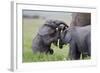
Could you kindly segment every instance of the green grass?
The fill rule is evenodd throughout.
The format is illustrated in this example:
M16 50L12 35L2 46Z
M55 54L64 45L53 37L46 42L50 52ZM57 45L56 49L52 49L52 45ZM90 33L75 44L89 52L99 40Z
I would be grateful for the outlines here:
M51 46L55 48L52 49L54 50L54 54L53 55L41 53L35 53L33 54L31 49L28 49L24 50L23 57L23 62L31 62L44 61L58 61L65 60L66 59L68 54L67 51L68 47L66 45L66 48L60 49L57 47L53 45Z

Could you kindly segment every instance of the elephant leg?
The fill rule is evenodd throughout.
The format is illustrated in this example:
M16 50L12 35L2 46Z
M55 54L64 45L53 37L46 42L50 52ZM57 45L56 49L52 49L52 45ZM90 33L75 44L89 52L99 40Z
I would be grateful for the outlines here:
M50 54L53 54L54 53L53 49L48 49L50 50Z
M82 59L88 58L87 57L87 55L86 54L82 54Z
M46 54L51 54L52 55L54 53L53 49L49 48L48 48L46 52Z
M69 54L69 58L72 60L76 60L80 59L80 51L79 53L78 48L75 42L73 41L71 41L70 46Z
M75 60L79 60L80 58L80 54L82 54L78 51L76 51L76 53Z
M91 57L91 40L90 42L91 38L91 34L88 34L85 39L85 42L86 54L83 55L85 56L82 56L86 58L86 57L90 56L88 57ZM84 58L83 58L83 59L84 59Z

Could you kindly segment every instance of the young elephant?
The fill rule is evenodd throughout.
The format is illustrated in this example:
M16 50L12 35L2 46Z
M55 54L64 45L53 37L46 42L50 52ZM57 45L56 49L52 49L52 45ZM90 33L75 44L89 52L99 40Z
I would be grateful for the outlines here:
M46 54L48 53L51 54L53 54L53 49L51 49L51 43L57 42L59 36L59 32L55 29L61 24L65 24L64 25L66 24L61 21L57 20L47 20L49 21L45 21L47 22L40 28L38 33L34 39L33 38L32 44L32 48L33 52L47 53Z
M90 42L91 38L91 26L89 25L87 26L82 27L76 26L67 28L66 30L62 32L61 36L61 40L62 40L64 44L68 44L68 42L70 46L69 53L69 58L72 60L76 60L80 59L80 57L81 53L84 59L84 56L91 56L91 40Z

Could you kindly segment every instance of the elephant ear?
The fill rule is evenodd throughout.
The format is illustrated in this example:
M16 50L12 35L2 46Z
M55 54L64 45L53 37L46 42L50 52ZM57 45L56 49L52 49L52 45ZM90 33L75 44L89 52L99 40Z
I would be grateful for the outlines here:
M42 26L39 31L38 34L42 36L51 34L55 32L56 31L51 28L47 26Z

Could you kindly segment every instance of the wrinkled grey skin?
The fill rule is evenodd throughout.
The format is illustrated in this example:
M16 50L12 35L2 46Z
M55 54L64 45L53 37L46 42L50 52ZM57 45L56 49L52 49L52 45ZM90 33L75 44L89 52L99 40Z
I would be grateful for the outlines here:
M53 49L51 49L51 43L56 43L56 45L59 37L59 33L58 30L55 29L61 24L62 24L66 25L61 21L57 20L49 20L47 21L46 22L39 30L39 31L36 36L33 40L32 43L32 47L33 53L40 52L40 53L53 54Z
M91 56L91 40L90 42L91 38L91 27L89 24L88 26L80 27L78 26L70 27L62 32L61 34L61 38L64 44L68 44L68 42L70 46L69 53L69 58L72 60L76 60L80 59L80 55L82 54L83 58L86 56Z
M71 26L82 26L91 25L91 13L72 13L72 19Z

